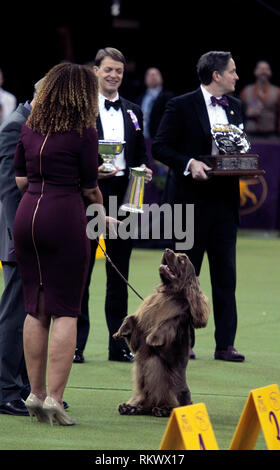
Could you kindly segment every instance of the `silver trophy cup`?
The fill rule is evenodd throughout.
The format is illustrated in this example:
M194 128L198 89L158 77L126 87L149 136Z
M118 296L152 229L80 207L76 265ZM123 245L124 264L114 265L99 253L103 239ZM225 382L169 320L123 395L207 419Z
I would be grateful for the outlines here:
M102 171L104 173L109 173L115 170L116 168L114 164L114 160L116 156L122 152L125 144L125 141L102 140L99 140L98 152L101 156L103 160L104 164L104 167Z

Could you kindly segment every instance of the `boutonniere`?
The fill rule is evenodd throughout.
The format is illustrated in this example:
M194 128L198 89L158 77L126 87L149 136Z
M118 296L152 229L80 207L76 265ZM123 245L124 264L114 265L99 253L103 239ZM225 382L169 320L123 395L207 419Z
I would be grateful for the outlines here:
M231 115L234 115L234 111L232 109L230 112Z
M136 130L136 131L140 131L141 129L139 125L138 120L135 114L132 110L127 110L127 111L129 114L131 118L133 124Z

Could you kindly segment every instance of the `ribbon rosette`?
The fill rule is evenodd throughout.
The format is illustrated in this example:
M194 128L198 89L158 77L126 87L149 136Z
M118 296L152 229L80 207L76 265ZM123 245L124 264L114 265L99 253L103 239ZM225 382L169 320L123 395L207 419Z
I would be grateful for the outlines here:
M127 110L127 112L128 112L130 116L134 126L136 130L137 131L141 130L140 126L139 125L138 120L135 114L132 110Z

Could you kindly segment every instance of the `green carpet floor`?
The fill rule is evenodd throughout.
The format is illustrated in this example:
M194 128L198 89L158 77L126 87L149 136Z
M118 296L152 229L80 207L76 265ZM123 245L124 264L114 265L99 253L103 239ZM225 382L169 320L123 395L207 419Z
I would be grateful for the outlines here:
M205 403L220 451L228 449L240 416L250 390L272 384L280 384L279 308L280 254L280 238L266 239L240 236L238 240L237 253L237 269L238 273L237 296L239 321L235 347L246 355L246 362L239 364L229 363L214 360L214 328L212 314L206 329L197 330L195 352L198 359L188 362L187 379L194 403ZM71 427L51 426L35 422L31 423L29 418L0 415L0 450L12 449L21 450L29 449L92 450L157 450L168 422L168 418L156 418L147 416L133 417L119 415L117 409L118 403L127 400L131 395L132 388L131 375L132 365L107 361L107 331L104 314L105 270L104 259L97 259L92 279L90 300L91 310L91 330L85 353L86 363L73 365L64 399L69 402L69 415L77 418L77 425ZM130 281L143 297L149 294L159 283L158 268L161 257L161 250L134 249L131 262ZM200 278L202 289L211 300L211 290L207 262L205 258ZM133 313L141 302L131 290L129 296L129 313ZM261 431L254 449L267 449L264 438ZM2 270L0 272L0 293L3 288Z

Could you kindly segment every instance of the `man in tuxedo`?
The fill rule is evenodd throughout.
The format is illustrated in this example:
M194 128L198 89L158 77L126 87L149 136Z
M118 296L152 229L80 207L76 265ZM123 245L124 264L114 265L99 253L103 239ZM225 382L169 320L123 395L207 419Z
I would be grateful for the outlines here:
M235 64L230 52L212 51L203 55L198 61L197 70L201 85L197 90L171 99L168 104L152 147L153 156L170 168L167 183L166 193L171 203L194 204L194 245L187 253L195 268L197 276L199 275L205 251L208 256L212 288L216 348L214 355L215 359L237 362L243 362L245 358L233 347L237 328L237 315L235 294L236 284L236 241L239 216L239 179L235 176L218 176L208 177L207 172L210 168L203 159L204 155L217 154L218 150L211 135L211 125L232 123L242 129L243 121L241 101L231 95L235 90L235 86L238 79ZM194 344L194 332L192 328L192 348Z
M98 51L95 60L94 71L99 81L99 113L97 121L98 136L100 140L106 140L125 141L124 151L116 157L115 162L116 170L108 174L102 172L103 164L101 158L98 177L98 183L103 195L103 201L107 215L109 211L109 200L111 196L117 196L117 207L119 208L123 201L128 186L129 172L129 167L136 167L141 166L146 168L145 182L151 181L152 172L146 165L148 161L143 133L143 116L139 106L119 96L119 88L122 83L125 65L125 59L122 53L116 49L108 47ZM109 332L109 360L129 362L133 360L133 356L122 339L117 341L111 337L119 328L127 313L128 293L126 284L109 262L106 261L107 284L106 289L105 310L106 320ZM128 279L130 258L132 249L132 239L123 240L119 237L115 239L106 238L105 242L108 255L117 268L127 280ZM85 291L82 314L78 321L77 349L74 358L74 362L83 362L83 349L89 329L89 323L87 301L89 294L88 290L97 246L95 241L92 241L92 257L86 291Z

